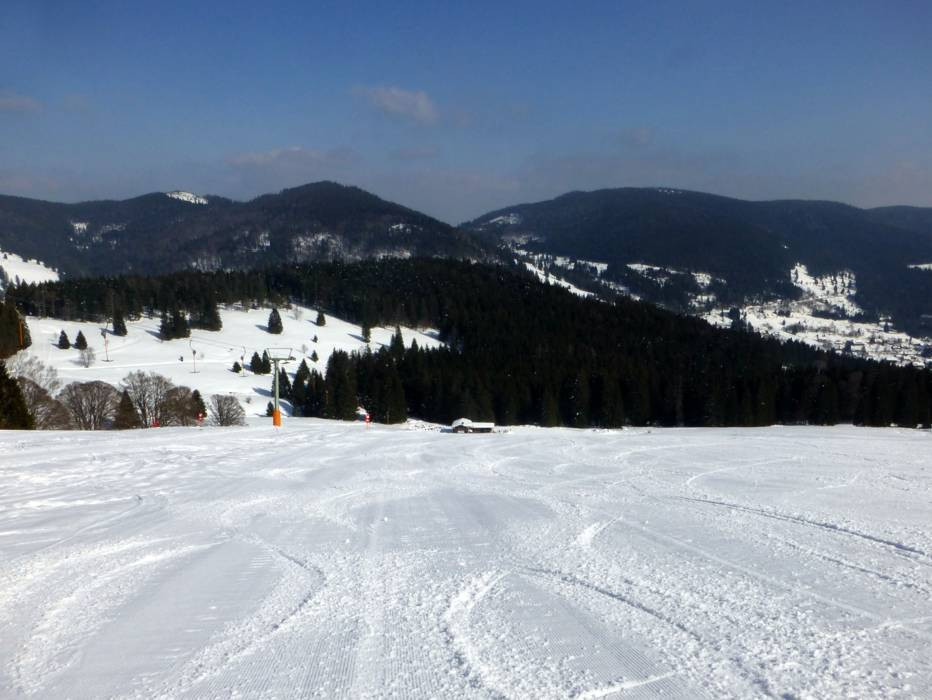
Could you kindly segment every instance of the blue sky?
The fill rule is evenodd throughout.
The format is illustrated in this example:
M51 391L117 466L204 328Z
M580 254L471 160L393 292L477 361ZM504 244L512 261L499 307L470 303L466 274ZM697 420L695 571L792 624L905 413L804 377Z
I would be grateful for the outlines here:
M904 203L932 206L932 2L715 3L681 2L488 3L400 2L193 3L23 2L4 0L0 20L0 192L63 201L122 197L176 188L243 198L324 178L355 185L454 223L514 203L548 198L570 190L633 185L666 185L757 199L790 197L840 200L863 206Z

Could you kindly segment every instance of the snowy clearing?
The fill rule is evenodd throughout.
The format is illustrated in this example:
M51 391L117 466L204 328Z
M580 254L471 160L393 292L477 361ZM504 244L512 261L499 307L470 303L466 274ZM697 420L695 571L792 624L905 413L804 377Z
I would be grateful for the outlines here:
M343 697L596 698L647 697L929 697L932 684L932 436L920 431L798 428L589 431L523 428L492 435L456 435L424 430L294 419L278 434L263 421L238 429L158 429L120 433L0 432L0 697Z
M0 290L4 289L5 279L12 283L38 283L59 280L58 272L44 263L34 259L26 260L17 254L0 250L0 269L2 273L0 277Z
M561 287L578 296L583 297L592 297L593 293L579 288L571 283L544 270L534 265L533 263L525 261L524 264L529 271L536 275L539 280L546 284L552 284Z
M126 375L135 370L151 371L165 376L177 384L199 390L205 398L215 394L234 394L248 415L263 415L272 390L272 375L254 375L248 368L252 354L272 347L291 348L296 360L284 366L292 379L303 358L310 369L324 373L328 359L334 350L363 352L366 347L360 326L327 315L325 326L315 325L317 310L296 305L300 318L296 319L292 309L280 309L284 332L276 336L265 331L271 308L244 310L220 307L223 328L216 332L193 329L190 338L162 341L159 337L160 319L155 317L126 322L128 334L123 337L107 334L108 350L100 333L106 324L48 318L26 317L33 343L25 352L55 368L63 382L100 380L118 386ZM59 334L64 329L72 344L80 330L97 355L93 366L83 367L78 349L61 350L57 346ZM435 332L402 328L403 339L408 347L415 339L421 348L441 346ZM373 352L390 342L394 328L372 327L369 347ZM231 371L234 361L248 366L240 375ZM316 362L311 359L315 351L318 357ZM196 360L192 356L192 350L197 352Z

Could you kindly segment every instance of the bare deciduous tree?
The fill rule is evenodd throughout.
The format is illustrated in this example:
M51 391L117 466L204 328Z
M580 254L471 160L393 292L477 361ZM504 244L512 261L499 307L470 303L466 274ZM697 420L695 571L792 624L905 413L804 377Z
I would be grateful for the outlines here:
M297 306L293 306L291 310L291 314L295 321L300 321L303 316L303 309Z
M128 391L143 427L149 427L156 423L160 425L164 422L167 394L173 387L172 382L165 377L154 373L148 373L138 370L127 375L122 382L122 388Z
M30 355L24 350L7 359L6 364L8 373L11 377L28 379L47 391L49 395L53 395L60 389L61 385L57 372L54 367L47 365L35 357Z
M245 413L238 401L234 396L226 395L215 395L211 397L209 408L211 424L219 426L236 426L245 424Z
M101 381L91 381L89 382L75 382L66 386L61 393L61 401L70 412L75 426L85 430L97 430L105 428L112 419L121 394L113 386Z
M198 408L193 399L192 390L186 386L177 386L168 390L165 399L164 419L163 425L190 426L195 425L197 421Z
M86 368L92 366L96 360L96 353L92 347L87 347L79 351L79 363Z
M72 427L71 415L67 408L58 400L52 397L47 390L31 379L18 376L16 380L19 386L28 410L33 417L36 430L66 430Z
M36 428L43 430L66 429L72 428L70 414L60 402L52 396L62 387L55 368L42 362L37 358L23 351L9 358L6 363L9 375L15 378L19 386L28 409L34 419Z

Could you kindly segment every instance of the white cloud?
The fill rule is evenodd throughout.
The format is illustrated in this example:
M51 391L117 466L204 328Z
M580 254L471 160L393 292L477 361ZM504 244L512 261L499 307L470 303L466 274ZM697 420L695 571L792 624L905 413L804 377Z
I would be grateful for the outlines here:
M385 114L422 125L431 125L437 123L439 116L438 111L432 99L423 91L412 91L392 86L378 86L374 87L359 87L354 90L355 94L362 96L374 107Z
M351 149L341 148L321 150L295 146L285 148L248 152L237 154L230 158L229 162L232 166L240 168L272 167L285 165L302 167L307 166L344 166L356 160L356 154Z
M38 112L41 107L41 103L34 98L8 91L0 91L0 112L25 113Z

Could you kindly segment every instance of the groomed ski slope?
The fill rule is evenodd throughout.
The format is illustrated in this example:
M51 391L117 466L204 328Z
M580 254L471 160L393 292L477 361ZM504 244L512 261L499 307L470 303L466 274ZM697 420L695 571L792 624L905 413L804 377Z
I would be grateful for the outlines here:
M932 693L932 435L919 431L799 428L590 431L524 428L488 435L447 435L416 425L393 427L293 419L278 434L264 421L232 429L158 429L120 433L0 433L0 697L524 698L927 697Z

